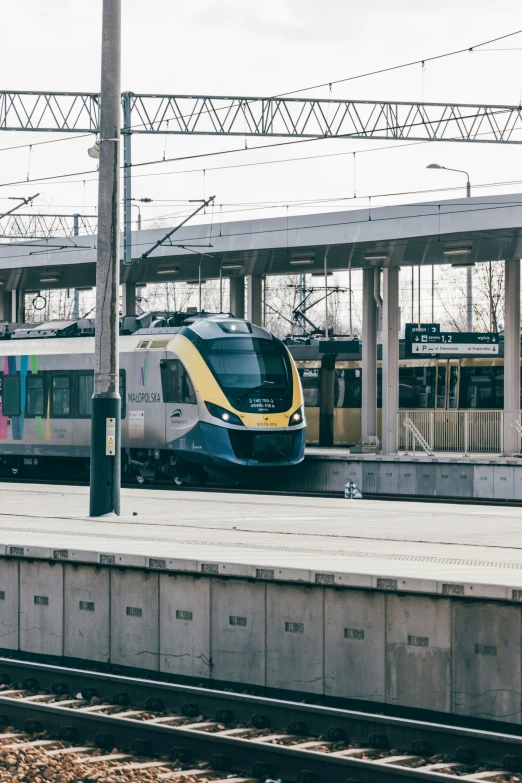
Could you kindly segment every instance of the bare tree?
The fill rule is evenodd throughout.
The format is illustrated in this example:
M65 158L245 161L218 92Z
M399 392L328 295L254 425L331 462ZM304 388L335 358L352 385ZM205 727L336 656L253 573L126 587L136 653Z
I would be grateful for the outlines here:
M25 318L28 323L40 322L59 319L62 320L71 320L74 316L74 292L70 289L54 289L52 290L42 291L38 294L30 294L25 296Z
M302 298L298 285L298 276L272 276L266 278L265 287L265 299L266 327L281 339L293 331L297 333L294 325L293 313Z
M473 268L473 322L477 331L490 331L497 332L503 330L504 320L504 302L505 268L503 260L479 264ZM444 267L439 271L438 289L439 303L444 315L443 319L451 330L460 331L466 331L466 285L465 270L451 267Z

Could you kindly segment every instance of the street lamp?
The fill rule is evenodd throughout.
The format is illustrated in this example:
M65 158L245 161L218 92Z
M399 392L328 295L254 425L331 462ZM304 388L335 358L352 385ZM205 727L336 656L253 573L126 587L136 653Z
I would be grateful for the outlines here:
M467 318L467 329L469 333L473 330L473 303L472 280L472 267L468 265L466 272ZM436 163L432 163L425 168L430 169L438 169L456 172L465 174L467 178L466 187L466 197L471 198L471 188L469 174L467 171L446 167Z
M466 189L466 195L468 198L471 197L471 188L468 171L460 170L446 167L436 163L432 163L425 168L430 169L439 169L461 173L465 174L467 178Z

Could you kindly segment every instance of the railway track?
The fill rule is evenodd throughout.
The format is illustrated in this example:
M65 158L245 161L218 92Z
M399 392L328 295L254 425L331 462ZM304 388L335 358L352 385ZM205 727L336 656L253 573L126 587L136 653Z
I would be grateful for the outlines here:
M11 758L21 751L45 753L50 767L63 758L93 769L108 764L104 780L165 780L246 782L276 780L303 783L376 783L388 779L398 782L409 780L441 781L445 780L488 781L516 783L522 778L522 736L284 701L249 695L150 681L0 658L0 768L21 763ZM113 777L117 769L133 775L129 778ZM65 780L92 780L84 776Z
M278 496L285 496L319 498L343 498L345 493L336 491L322 492L254 488L214 486L186 487L175 486L168 481L142 485L136 483L122 482L122 488L136 489L141 488L151 490L167 490L179 492L196 492L207 493L218 492L228 494L236 494ZM363 499L370 500L439 503L444 503L460 505L476 505L502 507L522 507L522 500L473 498L456 498L440 496L432 497L416 495L373 494L367 492ZM73 480L57 480L34 477L26 478L4 476L0 478L0 483L39 484L53 486L89 486L89 481Z

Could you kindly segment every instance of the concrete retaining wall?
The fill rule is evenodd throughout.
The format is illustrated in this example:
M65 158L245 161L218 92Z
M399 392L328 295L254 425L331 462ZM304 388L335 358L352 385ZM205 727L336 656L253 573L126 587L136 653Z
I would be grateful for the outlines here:
M477 499L522 500L522 460L508 460L492 462L463 459L446 460L415 457L403 458L342 457L308 455L303 464L285 478L285 486L290 490L329 492L343 492L346 480L353 480L364 494L374 494Z
M333 587L325 574L312 574L310 584L274 581L269 569L257 569L260 578L209 576L210 564L218 570L226 566L206 563L207 573L194 574L84 563L4 557L0 558L0 649L35 655L86 660L165 673L197 682L236 683L344 698L361 699L521 723L521 590L510 590L511 601L465 597L481 592L471 586L434 584L434 594L401 591L402 580L378 578L374 588Z

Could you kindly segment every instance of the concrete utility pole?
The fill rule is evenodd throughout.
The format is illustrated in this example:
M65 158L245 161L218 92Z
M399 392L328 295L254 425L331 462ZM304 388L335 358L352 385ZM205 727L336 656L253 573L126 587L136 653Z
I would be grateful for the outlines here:
M75 288L74 293L74 316L75 320L78 320L80 316L80 309L79 311L80 303L80 295L78 289ZM76 214L72 217L74 218L73 227L73 235L78 237L79 233L79 216L80 215Z
M119 390L119 234L119 191L121 103L121 0L103 0L102 53L100 111L100 146L96 288L96 306L94 380L94 393L92 403L90 500L90 516L99 516L113 512L120 514L120 414L121 404Z

